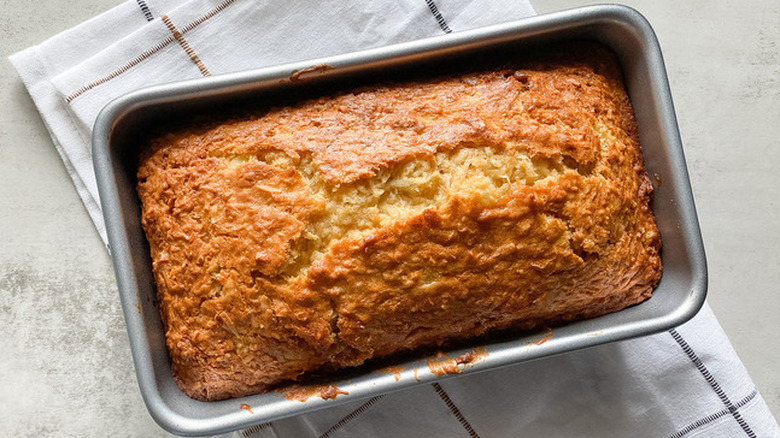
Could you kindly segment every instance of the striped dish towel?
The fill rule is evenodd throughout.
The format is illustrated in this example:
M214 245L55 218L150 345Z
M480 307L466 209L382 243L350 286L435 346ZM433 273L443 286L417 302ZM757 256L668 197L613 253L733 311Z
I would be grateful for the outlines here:
M780 429L706 304L700 315L678 329L656 335L443 382L257 426L231 435L245 437L545 437L780 437ZM145 86L338 54L518 19L535 14L527 0L305 0L288 2L265 0L136 0L127 2L87 22L11 57L41 116L104 242L105 234L91 161L90 143L91 127L100 109L114 97Z

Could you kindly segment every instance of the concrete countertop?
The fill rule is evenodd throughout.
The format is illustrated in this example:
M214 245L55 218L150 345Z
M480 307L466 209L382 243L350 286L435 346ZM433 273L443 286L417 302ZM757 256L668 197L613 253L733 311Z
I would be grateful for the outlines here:
M118 4L119 0L42 0L37 2L3 1L0 66L0 300L0 436L167 436L148 415L137 387L110 260L54 148L45 127L7 57L82 22ZM780 200L778 196L780 155L780 2L773 0L735 2L662 0L654 2L627 1L647 17L656 30L665 56L705 242L710 272L709 302L774 415L780 417L780 345L776 337L780 330ZM596 2L570 0L532 1L539 14Z

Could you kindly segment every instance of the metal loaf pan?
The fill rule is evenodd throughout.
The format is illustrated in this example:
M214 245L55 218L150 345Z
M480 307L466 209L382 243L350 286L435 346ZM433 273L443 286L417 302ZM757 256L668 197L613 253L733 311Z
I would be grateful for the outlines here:
M453 65L479 65L487 54L509 60L537 46L561 41L596 40L611 48L619 57L639 128L647 172L655 180L654 207L663 241L664 277L650 300L620 312L559 327L545 343L538 343L540 333L505 336L448 351L449 357L457 357L480 345L488 355L462 369L461 374L480 372L588 347L663 331L687 321L700 309L706 295L706 263L697 218L661 52L651 26L638 11L622 6L605 5L581 8L453 34L371 50L204 79L164 85L133 92L112 102L99 114L93 133L93 157L118 285L140 389L151 415L164 429L182 435L216 434L443 379L454 375L436 376L426 364L430 357L422 353L395 364L404 369L397 375L366 367L326 382L348 393L329 401L315 396L303 402L290 400L275 392L216 402L199 402L185 396L174 384L157 303L148 245L141 227L139 200L135 192L137 156L144 136L159 125L205 113L217 114L250 103L263 106L283 104L291 99L326 94L335 87L360 86L410 73L446 74ZM253 414L239 407L250 404Z

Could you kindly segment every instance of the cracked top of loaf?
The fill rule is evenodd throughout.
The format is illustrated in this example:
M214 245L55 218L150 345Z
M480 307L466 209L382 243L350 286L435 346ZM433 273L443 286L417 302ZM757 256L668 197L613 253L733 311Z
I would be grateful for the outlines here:
M310 370L353 366L393 352L468 338L504 328L527 329L614 312L648 298L661 277L660 238L649 204L652 187L645 174L632 111L614 56L598 46L586 46L553 61L437 79L375 87L324 97L213 126L182 129L156 138L142 155L138 175L144 229L149 240L162 317L176 381L185 393L202 401L254 394Z

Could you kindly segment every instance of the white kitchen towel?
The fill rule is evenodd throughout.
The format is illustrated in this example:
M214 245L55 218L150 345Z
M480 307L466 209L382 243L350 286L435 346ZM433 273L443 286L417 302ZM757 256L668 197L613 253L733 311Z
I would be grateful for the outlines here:
M520 437L627 437L780 437L778 426L707 305L695 319L677 330L485 373L453 379L444 382L258 426L233 434L237 437ZM104 105L120 94L150 85L337 54L518 19L535 14L527 0L345 0L284 2L267 0L139 0L127 2L79 26L10 57L43 118L57 148L104 242L106 238L91 164L90 137L94 118Z

